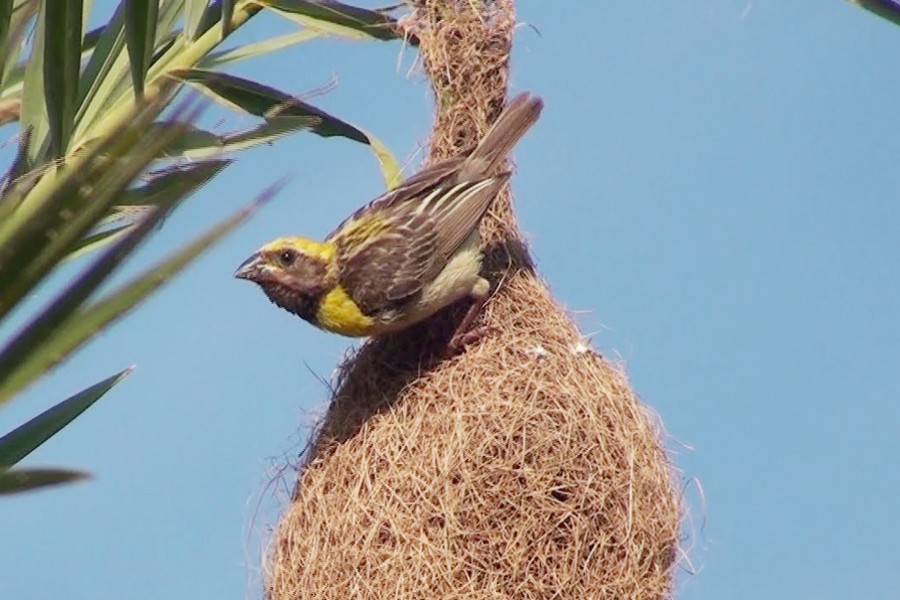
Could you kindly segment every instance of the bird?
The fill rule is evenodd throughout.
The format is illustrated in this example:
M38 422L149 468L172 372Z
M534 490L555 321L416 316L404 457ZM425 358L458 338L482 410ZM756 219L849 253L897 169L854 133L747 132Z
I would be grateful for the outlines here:
M526 91L510 101L472 153L432 164L354 212L321 242L303 237L280 237L262 246L240 265L233 276L256 283L273 303L325 331L353 337L379 336L405 329L468 296L474 301L449 340L448 349L453 352L480 337L472 324L489 296L490 282L481 276L482 254L478 225L512 172L502 168L509 152L539 118L544 101Z

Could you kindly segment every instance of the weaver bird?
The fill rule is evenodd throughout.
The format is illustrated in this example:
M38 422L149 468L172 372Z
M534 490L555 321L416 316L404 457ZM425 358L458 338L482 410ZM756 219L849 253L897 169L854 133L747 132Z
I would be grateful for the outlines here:
M486 300L491 284L480 275L482 257L478 227L491 203L510 176L508 169L497 172L511 149L539 117L543 104L542 99L523 93L512 100L471 154L431 165L356 211L321 242L301 237L281 237L263 246L239 267L234 276L257 283L273 303L324 330L348 336L375 336L408 328L463 297L470 296L474 302L451 338L450 350L465 344L475 318Z

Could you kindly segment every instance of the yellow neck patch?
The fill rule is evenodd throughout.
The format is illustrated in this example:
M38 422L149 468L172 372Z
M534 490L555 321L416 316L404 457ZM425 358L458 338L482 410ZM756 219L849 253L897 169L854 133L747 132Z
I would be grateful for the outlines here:
M369 335L373 327L373 319L362 313L359 308L342 286L338 285L333 288L324 295L320 301L316 317L317 325L326 330L343 335L357 337Z

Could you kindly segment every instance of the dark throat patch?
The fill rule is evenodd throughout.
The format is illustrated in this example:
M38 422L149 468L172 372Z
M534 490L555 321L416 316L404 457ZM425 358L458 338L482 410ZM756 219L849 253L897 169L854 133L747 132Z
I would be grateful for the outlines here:
M268 283L259 284L271 302L315 325L317 311L324 293L308 294L301 293L283 284L268 282Z

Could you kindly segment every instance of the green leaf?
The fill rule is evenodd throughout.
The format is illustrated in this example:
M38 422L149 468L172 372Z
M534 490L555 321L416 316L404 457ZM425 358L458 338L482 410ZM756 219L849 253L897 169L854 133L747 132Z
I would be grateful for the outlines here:
M82 12L83 16L82 23L82 32L86 31L91 20L91 13L93 9L94 0L82 0ZM89 34L83 34L82 39L82 48L84 44L84 38Z
M23 84L25 69L25 65L20 63L16 65L8 72L2 72L2 88L0 88L0 99L4 100L13 98L21 101L23 88Z
M130 182L175 139L181 134L181 124L174 122L151 137L146 134L149 125L166 100L161 95L154 102L135 105L122 127L116 128L116 133L86 151L78 164L70 164L58 178L49 184L51 190L42 197L36 185L28 196L29 204L21 206L0 224L0 317L6 314L67 254L72 251L73 245L102 219ZM48 171L44 179L56 174Z
M65 469L33 468L29 469L15 469L0 472L0 495L6 495L34 490L45 487L63 484L90 478L89 474L83 472Z
M100 330L110 324L170 279L204 251L247 219L262 205L277 193L282 184L277 184L264 190L252 203L220 223L203 236L179 250L156 266L92 304L74 313L62 324L39 350L30 354L14 373L6 377L0 377L0 403L68 356ZM0 355L0 365L4 364L4 357Z
M124 79L127 66L123 50L125 46L125 5L120 4L101 33L91 56L84 70L79 87L79 109L76 115L76 121L81 126L85 122L90 123L98 110L90 108L94 105L101 105L117 80ZM78 131L82 127L76 127L76 136Z
M64 335L63 330L67 320L106 279L119 264L132 253L142 239L166 216L173 206L162 206L148 215L117 243L108 249L78 277L58 295L4 347L0 355L0 404L30 383L46 369L63 359L47 344L56 344ZM137 173L122 172L121 177L122 186L110 186L121 190ZM36 362L44 366L36 370L27 368ZM152 151L152 155L157 155L158 151Z
M30 170L39 162L43 162L42 157L47 145L47 137L49 128L44 86L44 65L45 11L43 3L38 15L36 29L30 55L26 65L24 76L22 108L20 117L22 130L25 134L21 139L20 144L24 170Z
M225 153L236 152L265 144L270 144L301 129L308 129L318 123L314 118L300 117L282 117L272 119L252 128L246 130L220 135L204 130L196 129L186 133L171 149L172 153L192 160L205 159Z
M288 117L297 117L317 119L316 123L310 125L310 130L323 137L341 136L370 145L379 161L384 179L388 187L394 187L401 179L399 163L383 143L370 134L303 101L278 90L250 80L226 74L197 69L173 70L172 75L195 85L209 93L213 98L228 106L270 120Z
M180 135L181 129L177 122L154 136L145 136L148 125L164 101L161 95L155 103L136 105L118 134L98 144L87 153L87 162L71 166L57 179L48 184L49 190L37 190L43 179L27 197L40 196L27 205L23 203L0 224L0 315L5 315L71 250L73 245L102 218L132 180L170 143ZM52 335L53 329L91 293L159 219L165 216L164 211L158 211L143 222L128 236L82 275L12 342L0 357L0 382L26 355L41 343L41 335Z
M98 129L105 131L109 113L118 114L130 107L134 91L129 58L126 51L124 5L120 4L104 33L104 37L109 36L105 45L98 43L97 55L97 76L88 79L93 72L89 63L84 79L91 85L76 117L77 124L74 136L76 140L95 136ZM153 46L148 64L148 75L144 76L145 83L154 77L150 73L156 65L160 53L170 49L177 53L182 48L173 46L179 38L172 30L176 22L182 17L184 0L165 0L158 8Z
M12 18L13 8L13 0L0 0L0 49L5 49L7 46L7 36L9 32ZM0 72L0 76L2 76L2 72ZM3 56L6 56L5 51Z
M311 129L322 137L341 136L363 143L368 143L368 138L361 130L290 95L265 85L232 75L197 69L175 70L172 75L190 83L197 85L200 90L210 92L212 97L225 105L263 118L282 117L313 117L319 119L319 123Z
M185 29L185 37L189 40L193 40L197 38L202 20L209 0L185 0L184 16L185 22L184 31Z
M234 0L221 0L222 13L221 17L222 19L222 38L226 38L230 33L232 29L232 20L234 12Z
M35 0L26 0L13 3L12 13L5 38L0 46L0 82L5 90L11 72L15 70L19 62L19 58L24 49L24 37L27 26L39 9L39 3Z
M55 354L54 348L62 337L66 322L109 275L134 249L137 245L152 229L164 215L164 211L157 210L146 218L118 242L109 248L61 293L34 319L27 324L0 352L0 404L5 402L43 373L47 369L64 358Z
M79 151L72 154L59 169L56 164L45 164L29 172L24 171L25 165L10 171L6 178L17 178L14 185L8 186L14 190L22 178L35 180L26 190L27 196L15 202L11 212L8 200L9 190L3 189L3 201L0 205L0 254L0 276L9 265L22 264L15 262L12 247L30 236L47 238L48 220L70 221L83 217L76 209L84 207L73 202L87 202L89 206L96 203L96 197L84 185L95 186L98 178L116 176L116 170L109 164L123 164L127 161L125 157L134 151L143 152L148 142L155 142L158 136L147 136L147 130L180 83L168 79L151 101L132 103L130 109L114 120L107 120L107 134L83 144ZM69 210L65 215L58 214L64 209Z
M98 250L121 239L125 235L133 229L134 224L126 224L91 234L82 239L75 247L64 259L71 260Z
M176 33L176 24L183 21L185 6L185 0L164 0L160 7L159 14L159 20L157 32L157 36L158 40L168 36L170 33Z
M222 136L201 128L194 126L187 126L181 136L167 149L167 156L174 157L185 156L186 152L193 151L197 149L212 149L213 151L209 153L215 156L222 153L215 151L222 148Z
M194 37L194 41L207 34L214 26L222 24L222 0L216 0L206 7L202 14L201 19ZM221 35L222 28L219 28L219 35L213 36L213 39L220 41L225 38ZM257 10L261 10L260 6ZM245 3L245 8L248 6Z
M144 185L130 189L126 192L122 201L116 206L147 206L164 207L172 204L177 198L194 193L234 161L220 158L175 165L152 172L147 176ZM167 152L172 153L171 146Z
M82 42L82 47L83 59L85 58L84 54L93 52L106 29L106 25L102 25L86 32L83 37ZM90 15L85 10L85 16L87 17ZM93 0L85 0L89 2Z
M900 25L900 5L896 1L888 0L850 0L850 2L859 6L895 24Z
M320 37L322 33L309 29L304 29L299 31L219 52L211 53L198 63L198 68L208 70L250 58L257 58L276 51Z
M387 189L392 189L398 185L403 181L402 169L401 166L394 156L385 145L372 135L367 133L368 140L379 162L383 176Z
M70 423L92 405L110 389L134 371L132 367L93 385L81 391L47 410L0 438L0 470L11 467L15 465Z
M143 97L145 77L149 68L155 43L158 11L158 0L124 0L124 7L126 42L130 62L132 79L136 97Z
M51 150L54 157L60 157L65 154L72 131L78 94L78 83L80 68L82 29L82 0L68 0L64 2L45 2L43 76L51 140Z
M382 13L345 4L332 0L261 0L262 4L307 27L328 33L356 39L395 40L403 37L397 25L396 20Z
M26 60L15 64L7 73L5 69L2 79L2 86L0 86L0 101L14 100L21 101L23 86L23 82ZM105 27L99 27L84 35L82 46L82 63L87 63L93 55L97 42L99 42ZM79 96L78 104L83 99Z
M145 184L126 191L119 203L113 208L113 212L98 223L96 231L83 238L66 257L67 261L97 250L117 241L132 230L134 226L150 212L161 206L166 206L175 202L178 197L192 194L214 177L224 168L232 163L232 160L216 159L176 165L150 173L146 178Z
M284 137L300 130L315 128L319 123L318 117L291 116L272 118L252 129L231 133L222 137L222 152L236 152L265 144L271 144ZM184 155L193 158L199 158L203 155L188 152Z

